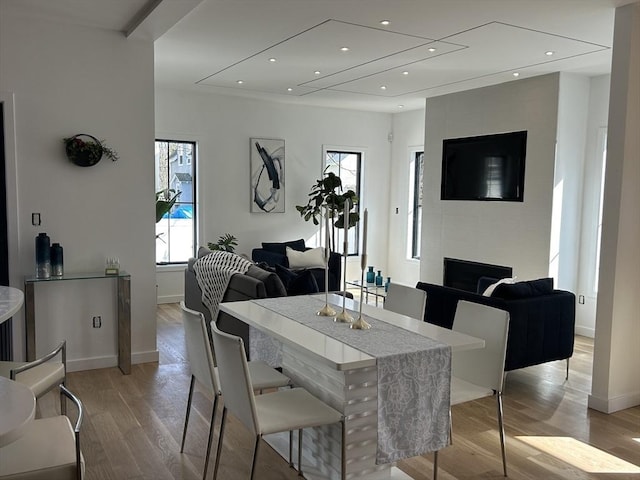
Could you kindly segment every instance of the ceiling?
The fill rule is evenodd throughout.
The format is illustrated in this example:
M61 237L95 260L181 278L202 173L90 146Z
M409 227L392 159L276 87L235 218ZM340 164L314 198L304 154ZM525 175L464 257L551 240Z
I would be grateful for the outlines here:
M121 30L131 37L146 36L155 39L156 86L267 99L284 102L386 112L424 108L424 98L559 71L596 75L610 72L614 8L634 0L153 0L0 0L4 2L20 2L21 7L52 17L99 27Z

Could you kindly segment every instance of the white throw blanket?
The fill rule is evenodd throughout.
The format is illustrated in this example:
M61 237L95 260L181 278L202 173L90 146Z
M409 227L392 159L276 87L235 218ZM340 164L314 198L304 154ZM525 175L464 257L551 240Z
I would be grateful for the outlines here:
M212 320L216 321L219 309L219 305L223 298L229 283L233 275L237 273L243 274L247 272L252 264L252 262L236 254L223 251L213 251L213 252L198 259L193 266L197 281L202 292L202 299L203 303L210 311Z

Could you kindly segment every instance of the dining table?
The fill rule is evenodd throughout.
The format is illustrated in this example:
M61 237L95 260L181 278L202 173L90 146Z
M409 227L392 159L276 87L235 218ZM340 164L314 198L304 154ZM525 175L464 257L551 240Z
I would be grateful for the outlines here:
M352 479L411 479L396 467L396 461L440 449L448 444L450 396L451 352L484 347L484 340L440 327L393 312L365 304L334 294L321 294L220 303L220 310L246 323L250 328L249 352L252 360L263 360L275 366L280 366L296 386L301 386L343 414L345 421L344 440L339 425L304 430L303 469L307 478L314 480L341 479L341 447L345 452L345 477ZM348 323L337 322L331 317L316 315L327 304L337 312L344 311L356 318L361 315L372 327L367 330L352 329ZM288 451L288 435L276 435L264 437L283 457Z
M20 438L29 424L34 419L36 403L34 394L27 386L4 377L0 376L0 448ZM0 286L0 323L2 323L19 311L23 304L24 298L22 291L14 287Z

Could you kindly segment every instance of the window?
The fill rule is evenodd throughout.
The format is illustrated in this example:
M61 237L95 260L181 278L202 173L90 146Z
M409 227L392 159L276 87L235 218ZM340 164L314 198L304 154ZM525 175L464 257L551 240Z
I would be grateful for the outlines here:
M596 246L595 263L593 283L593 289L594 293L598 292L599 273L601 248L602 222L605 179L607 147L607 129L603 127L599 130L598 146L598 150L601 160L601 165L598 206L598 216L596 226Z
M360 191L360 176L363 153L362 151L348 151L333 149L325 149L325 157L324 164L326 172L332 172L341 178L343 191L353 190L359 199L361 198ZM359 233L357 228L352 227L348 231L348 255L358 255L359 249ZM338 229L336 243L338 247L338 251L342 251L342 247L344 240L344 229ZM360 208L358 204L358 212Z
M172 208L156 225L156 264L165 264L186 263L190 257L195 257L196 220L195 201L195 157L196 153L195 142L191 142L168 140L155 140L155 191L173 191L174 194L179 192L176 202Z
M424 151L411 151L410 164L409 197L407 225L408 225L407 234L407 253L410 258L419 259L420 255L422 212Z

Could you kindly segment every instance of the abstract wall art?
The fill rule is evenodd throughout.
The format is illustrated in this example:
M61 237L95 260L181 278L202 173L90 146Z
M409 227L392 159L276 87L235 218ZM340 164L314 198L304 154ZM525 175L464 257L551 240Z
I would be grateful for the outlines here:
M251 138L250 143L251 194L251 213L285 213L285 184L284 180L285 148L285 141L281 139Z

